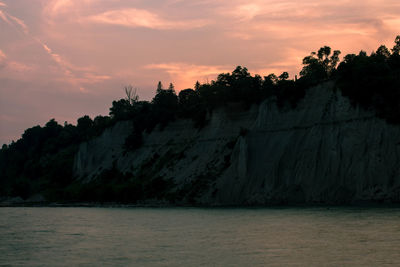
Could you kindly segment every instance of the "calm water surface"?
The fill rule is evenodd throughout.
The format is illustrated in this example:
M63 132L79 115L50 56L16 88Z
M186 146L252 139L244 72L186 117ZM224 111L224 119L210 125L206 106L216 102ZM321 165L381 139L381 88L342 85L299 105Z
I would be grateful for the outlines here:
M383 266L387 265L400 266L400 209L390 208L361 209L357 208L296 208L274 209L208 209L186 208L0 208L0 266L289 266Z

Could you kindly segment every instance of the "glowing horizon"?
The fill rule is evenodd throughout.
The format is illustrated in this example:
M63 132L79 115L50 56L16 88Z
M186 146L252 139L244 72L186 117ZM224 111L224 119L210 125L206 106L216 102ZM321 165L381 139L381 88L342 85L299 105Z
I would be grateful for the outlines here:
M141 99L150 100L160 79L165 86L172 82L177 90L192 88L196 81L205 82L215 78L218 73L231 71L238 65L247 67L252 74L266 75L288 71L292 77L300 71L302 58L322 46L326 45L342 51L342 56L364 50L370 53L383 44L391 47L400 27L400 2L393 0L372 0L367 2L342 0L320 2L313 0L298 2L291 0L279 1L275 0L187 1L180 0L134 1L66 0L31 0L29 6L22 0L0 0L0 125L0 143L8 143L19 138L24 130L38 124L42 125L54 117L61 125L65 121L75 123L76 119L86 114L91 116L107 114L112 101L124 97L122 86L129 84L137 88Z

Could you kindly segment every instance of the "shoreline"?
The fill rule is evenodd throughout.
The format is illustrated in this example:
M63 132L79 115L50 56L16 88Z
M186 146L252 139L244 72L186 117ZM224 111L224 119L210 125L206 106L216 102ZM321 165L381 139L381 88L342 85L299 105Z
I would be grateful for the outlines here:
M25 203L0 203L0 208L36 208L55 208L59 207L64 208L194 208L217 209L221 208L230 209L268 209L305 208L328 208L326 209L335 208L400 208L400 203L388 203L366 202L350 203L346 204L322 203L278 204L268 204L246 205L228 205L206 204L182 204L160 203L146 203L134 204L116 203L78 202L74 203L62 202L43 202L39 203L31 202Z

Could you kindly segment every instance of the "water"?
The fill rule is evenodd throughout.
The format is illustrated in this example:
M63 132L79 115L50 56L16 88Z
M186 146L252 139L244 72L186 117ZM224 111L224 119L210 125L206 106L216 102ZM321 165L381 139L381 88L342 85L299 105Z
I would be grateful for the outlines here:
M380 266L387 265L400 266L400 209L388 208L375 209L341 208L232 209L158 208L0 208L0 266L289 266Z

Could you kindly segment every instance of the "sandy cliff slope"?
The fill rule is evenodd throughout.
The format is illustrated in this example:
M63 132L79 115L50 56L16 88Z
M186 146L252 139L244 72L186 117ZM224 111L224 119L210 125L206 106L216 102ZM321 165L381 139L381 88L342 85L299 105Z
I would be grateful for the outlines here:
M332 83L326 83L311 89L295 109L285 108L280 110L272 99L246 110L241 109L233 105L214 111L207 126L200 130L194 128L191 121L179 120L170 124L162 131L156 130L144 136L144 145L136 151L124 154L122 147L125 137L131 132L131 123L122 122L107 130L101 136L81 145L75 158L74 171L79 178L85 180L95 179L96 175L103 170L111 167L113 163L122 171L173 179L177 190L185 191L187 195L185 199L204 204L223 204L230 205L284 203L344 203L368 200L381 201L400 201L400 127L391 125L376 117L373 113L352 107L348 100L335 91Z

